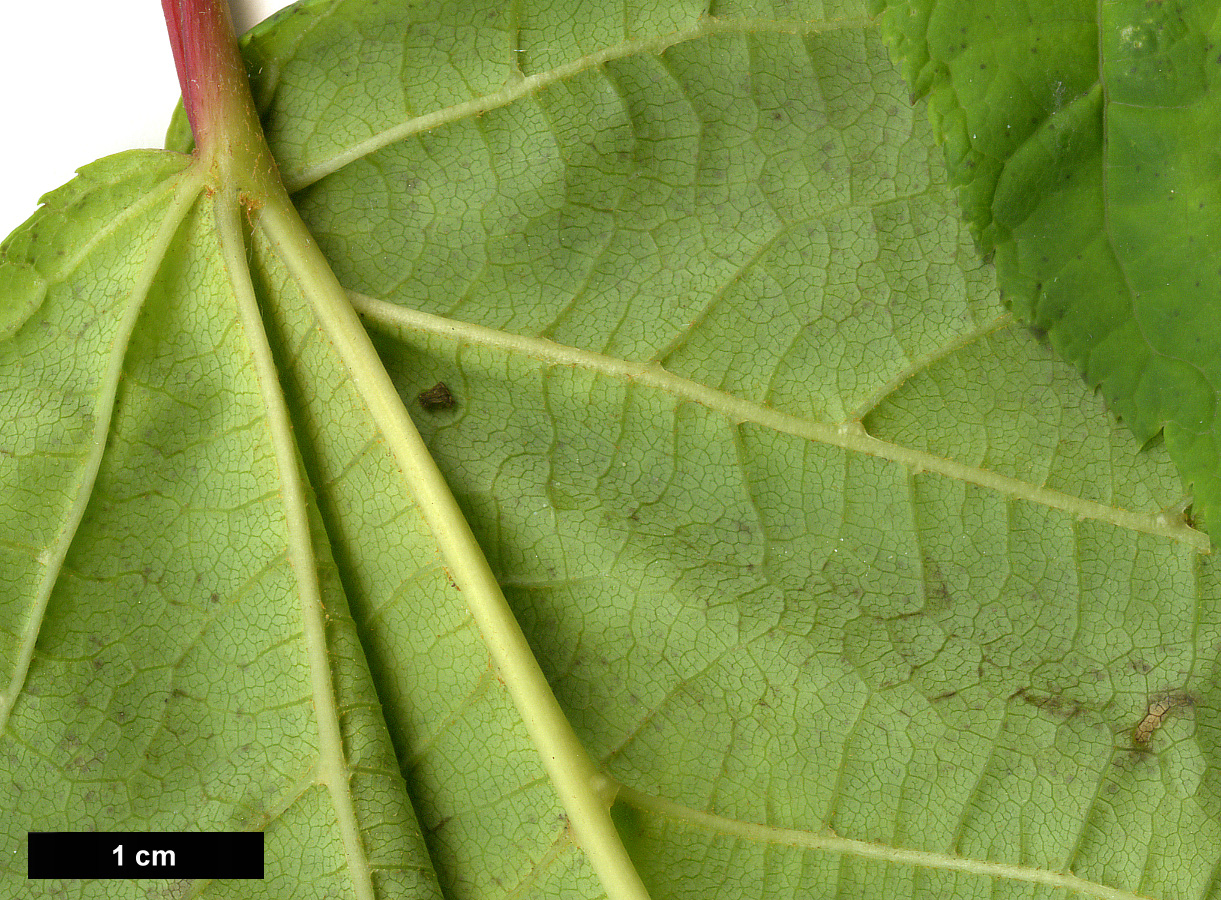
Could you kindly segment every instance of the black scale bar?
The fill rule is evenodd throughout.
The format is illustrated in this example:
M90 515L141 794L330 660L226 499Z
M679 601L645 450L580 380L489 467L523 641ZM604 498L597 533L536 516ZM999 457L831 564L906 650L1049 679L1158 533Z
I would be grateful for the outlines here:
M264 834L260 832L28 832L28 879L262 879L264 875Z

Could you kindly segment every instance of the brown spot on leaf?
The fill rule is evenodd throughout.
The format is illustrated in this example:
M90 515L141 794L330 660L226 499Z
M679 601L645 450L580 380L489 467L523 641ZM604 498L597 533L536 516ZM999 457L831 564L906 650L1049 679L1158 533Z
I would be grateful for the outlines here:
M442 382L437 382L434 386L420 392L417 399L423 409L431 412L449 410L456 406L456 401L447 386Z
M1155 696L1150 699L1145 716L1136 726L1133 733L1133 742L1136 747L1142 749L1146 748L1169 715L1179 708L1193 706L1195 701L1193 697L1180 691Z

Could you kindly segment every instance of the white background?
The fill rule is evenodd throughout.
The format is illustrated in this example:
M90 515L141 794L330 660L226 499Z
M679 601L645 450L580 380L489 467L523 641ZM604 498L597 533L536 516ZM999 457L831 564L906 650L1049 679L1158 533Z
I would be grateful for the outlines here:
M3 0L3 26L0 30L0 197L0 240L35 211L40 196L71 179L76 169L100 157L134 147L162 147L171 112L180 94L159 0ZM241 32L287 4L290 0L231 0L236 29Z

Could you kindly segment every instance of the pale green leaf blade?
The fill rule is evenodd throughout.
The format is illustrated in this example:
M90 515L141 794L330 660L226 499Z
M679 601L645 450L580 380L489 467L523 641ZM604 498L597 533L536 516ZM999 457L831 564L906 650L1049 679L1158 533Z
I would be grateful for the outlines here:
M718 10L715 22L688 11L515 9L511 21L469 27L454 55L420 53L414 36L463 17L460 4L389 14L377 3L306 4L255 39L251 58L284 171L300 173L297 198L376 339L393 378L463 507L579 737L621 787L613 815L653 896L970 897L980 896L1217 897L1221 764L1217 752L1217 584L1200 535L1174 519L1175 481L1163 453L1136 455L1096 401L1008 322L961 226L920 112L910 110L875 29L854 9ZM376 425L255 216L252 241L255 286L319 518L311 521L328 611L350 609L406 783L374 794L413 804L442 890L450 897L602 896L521 723L437 555ZM320 83L310 70L356 59L392 73L359 93L349 70ZM262 648L275 622L245 622L233 644ZM396 82L431 97L432 110L394 100ZM428 409L416 398L443 381L454 402ZM524 36L550 68L519 62L514 37ZM1136 728L1161 701L1169 710L1138 744ZM504 84L539 75L531 90L501 95ZM576 21L591 42L564 52ZM315 162L355 153L329 172Z
M435 893L435 882L317 514L284 499L273 453L275 442L255 360L266 338L241 326L237 283L211 200L224 194L177 154L136 152L102 160L46 199L44 207L3 245L3 268L37 272L46 296L0 349L11 415L3 449L3 645L0 803L6 811L1 896L28 896L24 844L27 830L264 830L269 854L266 881L195 886L207 896L282 896L304 885L355 896ZM291 560L291 519L313 534L316 580L329 616L325 630L312 634ZM146 896L139 882L43 885L81 897ZM339 717L339 737L327 739L322 719ZM193 888L182 882L172 889L183 897Z
M541 81L518 97L499 92L517 76L508 56L497 79L476 59L484 93L454 90L437 110L359 111L368 132L293 135L292 113L317 101L307 80L294 92L291 61L337 50L354 26L297 25L286 64L272 61L273 32L254 51L278 74L268 120L300 206L368 323L582 738L624 788L617 810L640 868L656 897L733 892L876 897L1065 891L1085 896L1214 896L1218 809L1211 569L1196 555L1203 541L1175 518L1176 481L1163 455L1136 456L1096 401L1009 324L962 228L921 122L860 10L811 10L762 21L720 10L716 28L691 20L642 48L586 48L588 65L521 72ZM451 736L408 718L434 701L411 696L451 662L451 643L417 656L416 595L361 575L375 555L366 545L345 556L374 665L413 789L440 827L430 835L443 880L457 896L501 896L497 872L516 871L521 890L584 896L558 825L526 840L514 762L500 791L474 792L459 763L477 728L502 729L501 759L516 760L514 713L486 689L478 644L467 644L468 672L448 689L473 701ZM322 501L355 546L371 528L344 476ZM384 63L405 86L447 83L443 65L413 57ZM1148 751L1133 738L1151 703L1175 700ZM427 411L415 397L443 381L456 405ZM404 33L433 27L451 13L430 9L402 23ZM380 9L348 3L342 12L357 22L376 21Z

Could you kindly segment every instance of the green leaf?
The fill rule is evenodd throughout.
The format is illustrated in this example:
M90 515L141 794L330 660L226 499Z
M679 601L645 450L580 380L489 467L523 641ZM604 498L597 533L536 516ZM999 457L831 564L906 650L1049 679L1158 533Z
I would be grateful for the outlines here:
M1217 3L1204 0L1080 2L1023 4L884 0L886 25L917 94L926 96L969 218L985 249L994 252L1001 286L1019 318L1048 333L1053 346L1083 373L1142 442L1163 431L1167 447L1193 497L1196 517L1209 524L1221 508L1221 422L1217 411L1221 350L1215 324L1221 314L1221 269L1214 263L1221 195L1215 124L1221 114L1221 20Z
M13 412L0 429L0 688L11 705L0 739L0 808L9 809L0 895L23 897L26 829L266 829L268 880L159 886L168 897L630 897L596 872L596 847L565 808L544 739L567 722L604 777L597 788L650 896L1221 898L1221 603L1207 539L1182 521L1175 466L1159 446L1139 454L1096 397L1009 317L960 217L923 110L912 109L876 26L854 2L768 10L689 6L399 4L303 3L256 30L245 46L255 94L284 183L372 338L397 393L387 396L302 236L273 202L240 214L227 186L178 153L119 155L88 168L3 245L4 307L16 308L0 367ZM486 556L565 720L538 728L545 697L522 701L457 570ZM435 514L426 463L403 464L402 412L409 412L464 515ZM72 897L145 897L139 882L50 885ZM446 550L466 519L482 551ZM453 405L419 401L442 382Z

